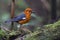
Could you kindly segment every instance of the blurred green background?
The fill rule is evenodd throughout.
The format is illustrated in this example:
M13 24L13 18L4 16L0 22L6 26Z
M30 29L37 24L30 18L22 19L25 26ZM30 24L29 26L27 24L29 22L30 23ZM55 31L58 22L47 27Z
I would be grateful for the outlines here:
M55 38L55 36L58 36L59 39L59 36L58 36L60 31L58 31L59 30L58 28L60 28L58 26L60 26L60 20L59 19L60 19L60 0L15 0L15 13L14 16L16 16L19 15L20 13L23 12L27 7L31 7L33 11L35 11L35 13L32 13L32 15L31 15L32 17L31 17L31 21L29 23L23 25L24 27L26 27L32 31L34 31L34 32L37 30L39 32L42 31L41 35L39 35L39 34L37 35L36 33L36 36L34 35L32 36L32 38L30 37L29 38L26 38L26 40L32 39L31 40L37 40L38 38L39 40L56 40L54 39ZM5 29L4 27L9 28L10 30L11 24L6 24L6 23L4 23L6 20L10 19L11 16L11 2L12 2L12 0L0 0L0 28L2 26L2 29ZM14 29L17 29L17 25L18 25L17 23L14 23ZM40 28L43 29L43 31L39 29ZM50 35L52 35L51 37ZM56 27L56 30L55 27ZM32 33L35 34L35 33ZM47 25L45 26L45 25ZM45 27L47 27L45 28ZM51 30L51 29L53 29ZM36 36L38 36L36 37ZM37 38L37 37L39 37ZM42 37L40 38L40 37ZM59 21L58 20L59 20ZM57 21L58 21L58 22ZM56 22L57 22L57 23ZM55 23L56 23L56 24ZM59 25L58 25L59 24ZM53 26L52 26L53 25ZM56 25L57 25L57 26ZM44 27L43 27L44 26ZM48 31L47 30L48 30ZM58 32L57 32L58 31ZM56 33L56 34L55 33ZM55 35L54 35L55 34ZM39 36L38 35L39 35ZM57 38L57 37L56 37ZM36 39L35 39L36 38Z

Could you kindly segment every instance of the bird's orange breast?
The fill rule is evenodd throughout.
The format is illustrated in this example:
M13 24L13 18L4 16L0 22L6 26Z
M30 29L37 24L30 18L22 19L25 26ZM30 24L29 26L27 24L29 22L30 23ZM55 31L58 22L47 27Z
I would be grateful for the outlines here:
M31 15L30 14L26 14L26 19L24 20L19 21L18 23L20 24L24 24L30 21L31 17Z

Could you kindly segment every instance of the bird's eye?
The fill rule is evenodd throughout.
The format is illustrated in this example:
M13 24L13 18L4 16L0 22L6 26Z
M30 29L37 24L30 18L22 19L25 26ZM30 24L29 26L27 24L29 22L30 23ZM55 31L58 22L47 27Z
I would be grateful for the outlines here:
M31 12L33 11L28 11Z

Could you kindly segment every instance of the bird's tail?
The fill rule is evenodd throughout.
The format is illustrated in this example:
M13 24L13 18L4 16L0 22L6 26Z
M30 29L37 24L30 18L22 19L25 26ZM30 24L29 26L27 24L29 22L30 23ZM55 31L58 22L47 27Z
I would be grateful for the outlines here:
M9 20L5 21L5 23L9 23L13 21L12 20Z

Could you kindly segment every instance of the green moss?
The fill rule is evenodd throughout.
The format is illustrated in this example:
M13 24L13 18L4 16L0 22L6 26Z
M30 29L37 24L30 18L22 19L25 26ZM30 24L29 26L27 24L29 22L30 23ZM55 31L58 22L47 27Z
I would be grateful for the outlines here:
M44 28L41 29L40 31L37 31L37 34L36 34L36 31L34 31L34 33L31 34L32 36L28 36L28 37L26 37L26 40L52 40L56 38L59 36L60 37L60 20L52 24L44 25ZM41 31L41 33L38 33L39 32ZM39 36L38 34L40 34ZM38 30L38 29L37 29ZM35 35L34 35L35 34Z
M60 20L52 24L44 25L44 27L43 28L39 27L36 27L34 32L29 34L25 35L27 37L23 39L28 40L52 40L58 37L60 37ZM6 36L8 40L9 36L14 35L20 34L19 33L15 31L11 31L9 34L6 32L2 30L0 30L0 35L2 36ZM7 36L7 34L8 34L8 35Z

